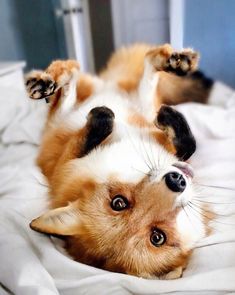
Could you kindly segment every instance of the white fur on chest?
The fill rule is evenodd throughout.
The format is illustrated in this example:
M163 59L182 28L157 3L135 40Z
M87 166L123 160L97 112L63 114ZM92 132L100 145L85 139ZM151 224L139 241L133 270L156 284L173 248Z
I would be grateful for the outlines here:
M139 94L135 97L131 97L126 93L119 90L113 84L100 86L99 90L80 105L76 105L74 88L76 84L71 84L66 95L62 101L62 108L55 115L54 119L50 120L55 128L63 126L73 130L78 130L86 125L88 113L94 108L104 106L111 109L114 113L115 117L115 122L113 134L113 143L107 146L98 148L90 153L86 156L80 159L73 160L73 172L80 173L81 167L91 177L98 178L102 182L112 175L120 181L137 183L150 171L152 166L158 165L159 179L166 173L175 168L172 166L177 160L174 156L170 154L161 146L155 142L151 142L149 137L145 135L144 129L134 127L128 124L128 118L132 112L141 113L148 119L153 119L154 114L151 107L151 98L154 94L153 90L149 95L149 100L144 101L144 94L153 89L153 87L157 82L157 76L152 81L147 72L145 82L140 84ZM177 217L177 227L180 235L185 243L185 248L190 249L195 243L199 239L205 234L205 227L203 224L201 216L191 217L190 221L187 212L182 210ZM151 112L147 111L151 108ZM155 181L159 180L155 177Z
M71 130L78 130L85 126L89 112L96 107L102 107L104 106L112 110L115 116L114 122L115 122L113 134L113 138L121 138L128 135L132 131L132 127L128 123L128 118L132 112L138 112L138 107L137 98L131 97L126 93L117 89L114 84L110 84L99 88L99 91L96 92L85 101L81 104L77 105L74 103L70 103L73 101L74 91L73 87L70 87L70 92L67 92L66 96L63 100L62 106L56 113L50 123L53 127L57 128L61 126L68 128Z

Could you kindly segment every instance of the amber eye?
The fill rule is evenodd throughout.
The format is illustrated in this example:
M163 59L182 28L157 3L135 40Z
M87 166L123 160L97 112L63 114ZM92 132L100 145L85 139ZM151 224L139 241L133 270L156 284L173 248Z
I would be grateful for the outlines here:
M164 232L159 229L155 228L154 228L151 235L150 240L153 245L157 247L158 247L164 244L166 240L166 236Z
M127 199L124 196L120 195L116 195L112 200L110 206L111 204L111 208L115 211L121 211L129 207L129 203Z

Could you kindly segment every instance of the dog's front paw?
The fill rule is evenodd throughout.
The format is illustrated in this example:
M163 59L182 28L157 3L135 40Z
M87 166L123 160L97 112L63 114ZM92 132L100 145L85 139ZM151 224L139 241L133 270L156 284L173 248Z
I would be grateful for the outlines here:
M35 99L35 100L45 98L50 96L53 95L56 89L56 83L51 76L51 75L41 71L33 71L26 75L25 79L25 83L26 89L30 98Z

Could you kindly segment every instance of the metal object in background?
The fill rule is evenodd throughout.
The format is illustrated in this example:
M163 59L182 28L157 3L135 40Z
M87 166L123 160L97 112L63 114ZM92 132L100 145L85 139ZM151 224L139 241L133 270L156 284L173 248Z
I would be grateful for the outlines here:
M58 17L62 17L64 15L71 14L82 13L83 11L81 7L74 7L70 9L56 9L56 16Z
M60 0L61 8L55 9L55 14L58 19L62 17L64 26L65 36L65 40L68 56L68 58L78 60L80 64L82 71L94 72L94 60L93 56L91 35L90 28L89 11L88 0Z

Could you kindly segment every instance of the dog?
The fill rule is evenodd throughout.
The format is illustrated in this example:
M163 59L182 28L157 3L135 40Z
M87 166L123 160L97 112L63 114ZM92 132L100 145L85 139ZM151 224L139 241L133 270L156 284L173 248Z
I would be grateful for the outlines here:
M181 277L196 242L208 234L207 227L208 220L201 215L194 220L195 226L189 221L185 208L194 194L193 173L192 167L186 162L196 150L196 141L184 116L170 105L192 101L206 104L213 82L197 70L200 54L190 49L175 52L169 44L157 47L144 44L138 44L118 50L111 58L105 68L98 76L80 72L78 61L55 61L44 71L31 71L26 78L26 87L30 98L37 100L45 98L49 101L48 115L37 160L38 165L48 181L50 204L49 210L29 223L32 229L41 233L63 237L65 250L77 261L107 270L149 278L175 279ZM205 209L200 206L199 213Z

